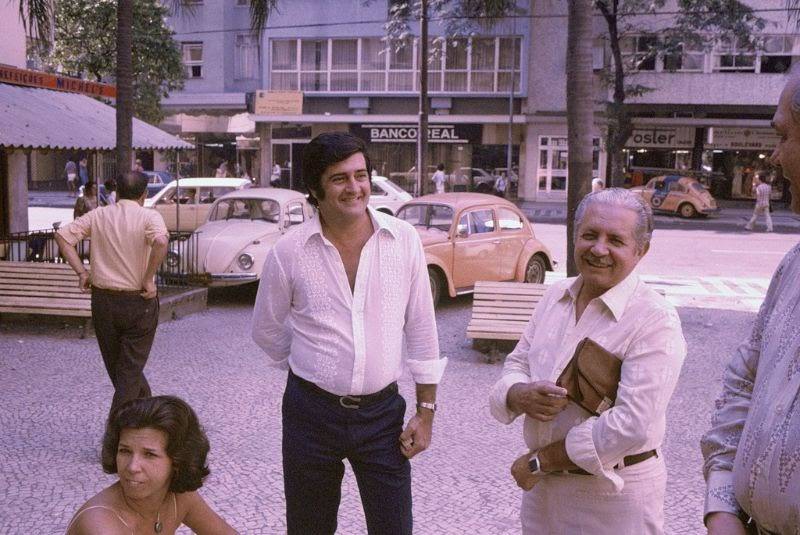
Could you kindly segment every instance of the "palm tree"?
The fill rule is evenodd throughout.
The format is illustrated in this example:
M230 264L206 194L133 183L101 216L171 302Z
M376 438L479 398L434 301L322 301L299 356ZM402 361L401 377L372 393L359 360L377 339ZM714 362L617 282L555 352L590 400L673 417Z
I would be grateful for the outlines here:
M577 275L573 252L574 215L579 202L589 192L591 179L593 151L592 136L594 118L593 107L592 34L592 0L569 0L566 86L568 137L568 188L567 211L567 276Z
M117 0L117 30L116 41L117 49L116 72L117 99L116 104L116 168L118 173L127 171L131 168L132 156L132 126L133 114L132 37L133 15L133 0Z

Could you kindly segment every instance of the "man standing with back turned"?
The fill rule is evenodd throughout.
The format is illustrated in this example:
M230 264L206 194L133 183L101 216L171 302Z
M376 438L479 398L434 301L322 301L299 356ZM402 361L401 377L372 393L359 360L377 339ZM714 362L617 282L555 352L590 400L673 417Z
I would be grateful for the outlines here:
M159 306L155 278L156 272L167 253L168 233L162 217L157 211L142 208L147 192L148 176L132 171L119 178L117 186L119 200L116 204L98 208L85 214L59 230L56 237L61 253L79 276L79 286L84 291L92 293L92 318L104 363L115 390L110 413L127 401L152 395L143 372L158 324ZM76 244L87 238L91 239L91 273L83 263L77 253Z
M411 534L412 526L410 458L427 448L431 440L436 390L447 361L440 357L431 292L423 248L415 230L409 224L369 208L371 166L363 141L347 133L334 132L318 135L303 150L303 178L320 215L283 236L267 255L254 312L252 337L274 363L290 368L283 400L283 462L288 535L333 534L336 530L345 457L350 462L358 483L370 535ZM402 431L406 405L396 386L405 362L416 384L417 410Z
M710 535L745 534L747 522L751 534L797 534L800 523L800 388L800 245L795 245L778 266L749 337L737 348L723 376L721 395L717 401L711 427L700 443L705 460L704 473L707 484L705 522ZM780 138L770 162L781 167L792 188L792 211L800 214L800 77L794 75L783 90L772 124Z

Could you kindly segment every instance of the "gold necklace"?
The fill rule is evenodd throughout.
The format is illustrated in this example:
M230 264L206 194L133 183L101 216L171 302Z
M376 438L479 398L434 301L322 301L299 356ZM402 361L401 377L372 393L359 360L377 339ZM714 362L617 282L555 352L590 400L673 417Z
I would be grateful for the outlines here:
M157 516L156 520L153 524L153 529L156 534L160 534L163 529L163 524L160 519L160 509L169 494L168 492L157 511ZM138 511L129 505L125 496L124 491L121 490L123 500L128 508L137 514L141 518L147 523L147 518Z

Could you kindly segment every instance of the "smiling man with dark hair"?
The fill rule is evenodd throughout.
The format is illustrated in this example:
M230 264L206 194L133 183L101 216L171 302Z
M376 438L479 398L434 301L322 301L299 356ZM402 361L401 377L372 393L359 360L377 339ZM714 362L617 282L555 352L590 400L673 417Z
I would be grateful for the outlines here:
M447 361L439 356L438 338L425 256L418 234L409 224L369 208L371 167L362 141L347 133L335 132L318 135L304 148L303 178L320 215L280 238L266 258L253 316L253 338L273 362L290 370L283 400L283 462L288 534L334 534L336 528L345 458L350 462L357 479L369 533L378 535L411 534L412 528L410 459L430 445L437 387ZM416 384L417 410L403 429L406 404L396 385L405 364Z

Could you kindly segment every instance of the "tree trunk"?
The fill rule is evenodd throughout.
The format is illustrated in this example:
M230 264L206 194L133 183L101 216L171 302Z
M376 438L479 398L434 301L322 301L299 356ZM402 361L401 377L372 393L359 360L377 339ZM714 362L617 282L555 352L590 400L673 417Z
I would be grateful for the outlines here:
M131 170L133 102L132 75L132 34L133 12L133 0L119 0L117 4L117 42L116 82L117 90L116 113L116 173L123 173Z
M569 0L566 86L567 104L568 144L568 187L567 210L567 276L578 275L574 259L574 215L580 201L590 190L593 151L592 134L594 120L593 105L592 32L592 0Z
M419 64L420 68L419 93L419 108L417 154L417 189L418 195L425 195L427 181L427 154L428 132L428 29L428 9L427 0L421 0L420 6L421 14L420 19Z

